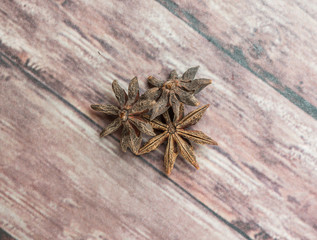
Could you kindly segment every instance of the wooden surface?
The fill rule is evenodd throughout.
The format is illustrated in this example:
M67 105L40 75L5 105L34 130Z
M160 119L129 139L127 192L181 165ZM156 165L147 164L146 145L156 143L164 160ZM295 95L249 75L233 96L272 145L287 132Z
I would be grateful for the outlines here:
M310 1L228 1L170 1L83 1L13 1L5 0L0 3L0 177L0 227L17 239L266 239L317 239L317 140L316 50L317 4ZM120 151L118 133L103 139L98 137L101 128L110 122L111 118L96 114L89 109L90 103L116 103L110 87L115 78L125 89L131 77L138 75L142 92L147 88L145 78L150 74L164 79L170 70L175 69L180 73L192 66L201 65L197 76L212 78L214 83L196 96L202 104L211 103L210 107L195 129L203 130L218 142L218 147L193 145L201 168L197 171L179 158L170 177L165 176L163 168L163 148L140 157Z

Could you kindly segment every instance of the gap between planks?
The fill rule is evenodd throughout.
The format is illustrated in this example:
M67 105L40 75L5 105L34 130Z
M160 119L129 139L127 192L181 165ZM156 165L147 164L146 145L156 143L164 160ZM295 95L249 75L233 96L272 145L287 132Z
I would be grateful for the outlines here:
M0 240L17 240L9 234L7 232L0 228Z

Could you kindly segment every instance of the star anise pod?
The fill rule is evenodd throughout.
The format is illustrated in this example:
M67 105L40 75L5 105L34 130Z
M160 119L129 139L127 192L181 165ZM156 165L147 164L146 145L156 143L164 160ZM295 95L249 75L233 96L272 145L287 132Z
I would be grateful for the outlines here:
M100 134L101 137L104 137L114 132L123 126L120 144L123 151L126 152L127 148L129 147L133 153L137 153L140 147L142 139L141 133L144 133L148 135L155 136L155 134L151 125L148 120L144 118L143 114L147 112L155 104L155 100L140 98L139 95L139 87L137 78L135 76L130 82L128 89L128 95L120 86L116 80L113 81L112 86L113 91L119 103L119 107L110 104L104 105L91 105L91 108L96 111L104 113L108 115L114 115L118 117L105 128L104 128Z
M179 153L184 158L189 162L197 169L199 169L198 163L194 154L193 148L189 140L198 143L202 144L206 144L217 145L217 142L213 140L202 132L193 130L184 130L188 127L197 123L201 118L203 114L210 105L206 105L201 107L191 112L184 117L184 109L183 104L180 104L179 109L179 116L172 121L168 111L164 112L163 115L166 123L161 122L157 119L150 121L154 129L158 129L164 132L156 136L151 139L141 148L139 150L138 154L142 154L147 153L155 149L160 145L167 139L167 145L166 150L164 156L164 164L166 173L170 174L173 168L176 159Z
M175 70L171 72L168 78L165 82L159 80L152 76L148 76L148 82L155 87L148 90L145 94L146 97L150 99L158 99L156 104L153 108L151 119L152 120L158 116L165 112L171 107L173 108L174 118L176 118L179 116L179 112L180 104L183 103L189 105L195 106L199 105L199 101L195 98L194 94L200 92L201 90L212 82L210 79L194 79L195 76L199 67L200 66L190 68L179 78Z

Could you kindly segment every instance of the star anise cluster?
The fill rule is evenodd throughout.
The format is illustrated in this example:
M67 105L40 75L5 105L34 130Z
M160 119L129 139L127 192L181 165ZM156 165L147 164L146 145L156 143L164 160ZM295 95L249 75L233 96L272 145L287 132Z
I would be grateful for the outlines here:
M199 168L192 146L191 141L202 144L206 144L217 145L217 143L201 131L185 129L195 124L200 120L209 105L205 105L196 109L184 116L184 105L198 106L199 102L195 95L212 82L208 79L194 79L199 66L188 69L180 78L174 69L165 82L158 79L152 76L148 77L148 82L152 87L140 96L138 81L136 77L131 80L128 89L128 93L122 89L116 80L112 82L112 88L120 106L108 105L90 105L93 110L107 114L116 116L113 122L108 125L100 134L101 138L107 136L122 127L121 138L120 142L121 148L125 153L128 147L135 154L140 155L150 152L167 140L167 144L164 156L164 165L166 173L170 174L173 168L177 156L180 155L197 169ZM142 137L142 133L152 136L155 136L141 147ZM156 134L154 129L163 132Z

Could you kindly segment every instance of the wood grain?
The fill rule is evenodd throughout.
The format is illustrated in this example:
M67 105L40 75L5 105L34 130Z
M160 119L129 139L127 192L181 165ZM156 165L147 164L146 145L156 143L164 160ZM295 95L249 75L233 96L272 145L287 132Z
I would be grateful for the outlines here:
M0 226L12 233L19 239L187 239L211 239L222 239L244 239L241 235L222 222L166 178L158 175L154 169L131 153L125 154L118 152L118 141L112 137L103 142L97 137L98 127L65 103L28 74L24 74L3 57L1 71L5 77L1 78L0 96L1 122L1 147L10 151L1 151L0 210Z
M307 0L290 2L286 0L268 1L257 0L253 1L248 0L238 1L227 0L223 1L215 1L157 0L172 13L179 17L203 37L242 66L250 71L272 87L290 101L312 116L317 120L317 96L315 92L317 85L316 79L317 73L316 63L317 59L317 45L315 38L317 31L317 2Z
M171 177L165 182L177 185L176 191L195 202L208 214L215 213L218 219L226 220L226 224L246 238L261 239L314 239L316 232L317 195L314 185L317 179L316 140L317 124L313 117L304 112L282 96L251 72L196 32L157 2L147 1L118 2L114 4L110 1L97 1L93 3L87 1L73 2L43 1L27 3L3 1L1 8L0 21L1 51L5 56L16 61L20 69L32 74L63 102L75 107L76 111L101 125L105 125L109 121L93 114L88 108L91 103L115 102L110 85L112 79L118 79L121 84L127 87L126 81L135 75L139 76L142 89L147 85L141 80L151 74L163 78L173 68L182 71L191 66L201 65L198 75L202 77L212 77L215 82L197 97L203 104L211 102L211 107L197 128L205 131L219 143L220 147L194 146L201 169L196 171L189 167L185 162L178 159ZM141 165L143 159L156 169L162 170L163 149L133 161ZM112 146L112 137L102 140L99 144L97 128L95 132L90 131L83 137L98 144L110 145L113 152L118 153L118 144ZM106 164L122 164L133 156L119 155L115 163L109 160ZM160 174L150 172L157 179L155 192L163 185ZM79 156L83 150L80 143L73 146ZM61 149L63 145L50 147L48 154ZM29 228L17 224L21 229L20 234L30 232ZM79 231L82 222L76 226L70 226L69 231L75 229ZM119 206L114 218L121 219L119 215L122 210ZM67 152L64 158L73 158L73 153ZM59 131L54 135L57 139L65 131ZM125 175L121 175L121 181L126 181ZM52 219L56 219L55 215L47 214ZM61 109L70 110L62 104ZM69 124L75 132L76 127ZM117 166L119 172L123 166ZM101 149L97 155L106 150ZM72 116L73 121L79 118ZM145 210L144 216L150 212ZM12 205L11 212L16 208ZM48 120L54 116L48 115ZM89 192L87 198L91 200Z

